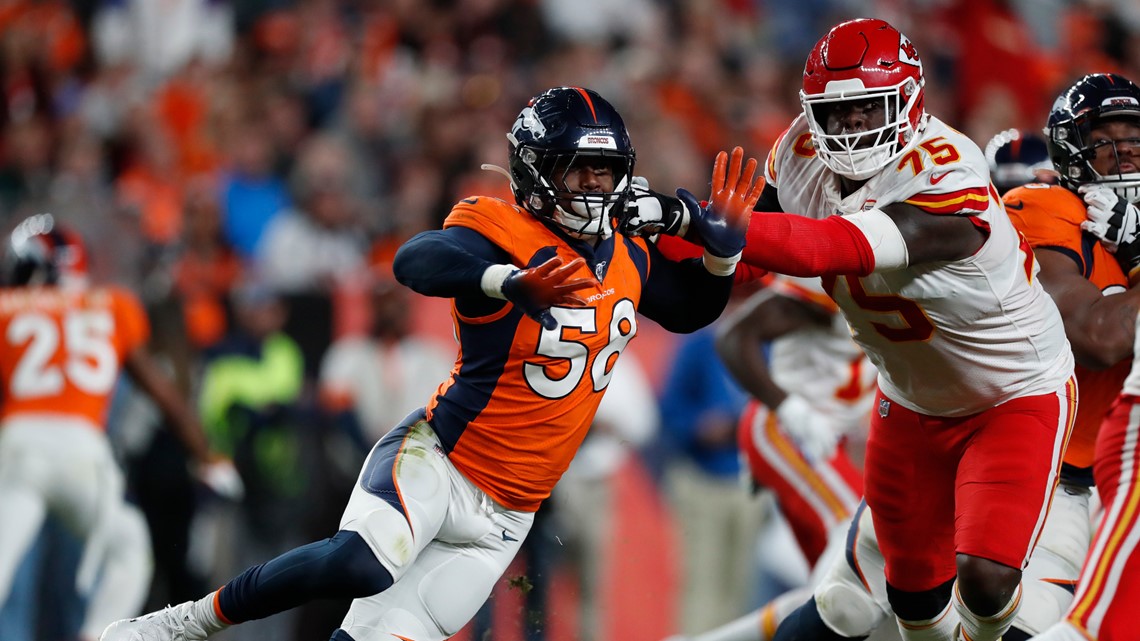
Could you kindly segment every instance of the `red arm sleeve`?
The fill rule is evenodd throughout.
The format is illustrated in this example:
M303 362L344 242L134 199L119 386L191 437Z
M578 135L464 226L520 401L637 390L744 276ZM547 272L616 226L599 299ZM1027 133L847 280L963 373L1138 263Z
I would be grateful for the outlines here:
M699 258L703 255L704 249L699 245L679 237L661 234L656 241L656 246L666 258L676 261L693 258ZM768 270L741 262L737 266L733 282L734 286L762 280L768 274Z
M873 251L865 236L856 226L837 215L820 220L792 214L754 212L751 218L741 262L766 270L793 276L808 277L849 274L863 276L871 273L875 263Z

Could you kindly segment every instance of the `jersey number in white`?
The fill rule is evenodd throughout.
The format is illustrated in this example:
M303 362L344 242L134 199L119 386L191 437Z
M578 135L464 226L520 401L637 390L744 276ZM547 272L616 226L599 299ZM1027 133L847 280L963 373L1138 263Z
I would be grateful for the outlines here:
M35 312L24 313L14 318L8 325L6 339L10 345L18 347L26 344L26 348L13 373L9 391L14 398L31 398L57 394L62 391L66 380L85 393L95 395L108 393L114 384L118 373L118 360L112 341L114 321L110 313L102 310L69 312L63 319L63 361L60 365L50 362L61 346L61 335L59 326L51 317Z
M583 342L563 339L563 328L574 328L585 334L596 333L596 308L551 307L550 312L559 323L555 330L542 330L536 351L539 355L569 361L569 371L561 378L553 378L548 375L546 366L528 362L524 364L524 376L529 386L544 398L557 399L569 395L578 385L587 370L590 349ZM616 358L636 334L636 312L633 302L627 298L615 302L608 330L609 339L605 347L600 350L589 367L594 391L599 393L607 386L612 375L612 366Z

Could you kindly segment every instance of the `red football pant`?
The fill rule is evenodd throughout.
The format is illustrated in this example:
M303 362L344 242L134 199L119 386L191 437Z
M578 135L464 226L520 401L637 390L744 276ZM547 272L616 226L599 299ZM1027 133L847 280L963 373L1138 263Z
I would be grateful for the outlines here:
M986 559L1023 570L1039 534L1057 483L1065 445L1072 430L1077 398L1075 378L1054 393L1015 399L975 415L955 418L926 416L907 409L879 393L872 418L865 462L865 493L885 562L887 581L897 589L912 592L928 591L956 577L956 552Z
M752 400L746 408L738 425L738 443L747 460L753 480L759 485L771 489L809 564L813 566L826 547L829 533L836 525L847 521L858 505L862 494L862 477L841 446L830 460L813 465L804 458L790 437L783 432L774 413L758 402Z
M1140 538L1140 424L1140 397L1124 396L1113 408L1102 425L1098 436L1094 474L1104 508L1104 514L1080 577L1076 594L1066 620L1084 632L1087 637L1101 641L1123 641L1137 638L1136 604L1140 603L1140 552L1136 549Z

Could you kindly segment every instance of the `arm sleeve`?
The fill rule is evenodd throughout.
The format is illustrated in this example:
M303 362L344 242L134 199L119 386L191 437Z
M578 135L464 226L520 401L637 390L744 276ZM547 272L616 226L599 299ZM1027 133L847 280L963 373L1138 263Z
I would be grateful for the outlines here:
M393 268L396 279L402 284L423 295L449 298L472 297L485 297L481 284L482 275L491 265L511 262L506 252L478 233L468 228L455 226L442 230L427 231L416 235L401 246L394 259Z
M751 218L742 257L743 262L769 271L795 276L807 277L849 274L863 276L870 274L875 266L874 252L864 233L854 224L837 215L820 220L792 214L776 213L754 213Z
M675 262L691 258L701 259L704 251L702 247L694 243L679 237L662 234L657 237L655 243L657 248L664 257ZM769 274L766 270L742 262L738 264L734 276L734 284L738 285L761 280Z
M690 333L713 322L721 313L727 303L733 282L733 276L715 276L706 270L699 259L668 260L652 243L646 243L651 266L642 294L639 311L669 331L679 333Z

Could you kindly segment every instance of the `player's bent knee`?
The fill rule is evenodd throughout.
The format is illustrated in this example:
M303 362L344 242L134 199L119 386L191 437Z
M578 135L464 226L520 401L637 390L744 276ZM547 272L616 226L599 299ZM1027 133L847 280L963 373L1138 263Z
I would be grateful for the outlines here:
M822 587L815 593L815 599L820 618L833 630L847 638L868 636L878 627L885 617L884 612L866 591L862 587L839 583L833 583Z
M374 553L375 557L388 569L394 580L398 580L404 573L415 557L417 551L412 531L406 517L392 506L384 504L360 518L344 526L343 531L355 532Z
M972 613L981 616L991 616L1001 611L1009 603L1021 581L1021 570L990 560L960 553L957 558L958 582L958 590L962 600Z
M920 592L910 592L897 589L888 583L886 589L889 602L896 615L904 621L919 621L931 619L939 615L950 601L954 583L953 578L932 589Z

